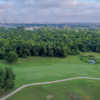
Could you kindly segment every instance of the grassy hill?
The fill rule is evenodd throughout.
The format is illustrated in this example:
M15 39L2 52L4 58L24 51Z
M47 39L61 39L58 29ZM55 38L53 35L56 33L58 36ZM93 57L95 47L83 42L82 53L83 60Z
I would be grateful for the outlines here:
M13 70L16 76L15 84L15 88L17 88L25 84L41 82L49 81L53 81L67 78L80 76L99 77L100 79L100 64L87 64L81 61L80 59L80 55L76 55L78 56L69 56L66 58L45 57L36 57L20 58L18 61L18 62L12 64L8 64L3 60L0 61L0 66L4 66L3 67L7 66L12 67ZM34 97L35 99L36 100L99 100L100 85L100 81L96 81L80 80L73 80L75 81L63 82L58 84L41 86L36 86L28 88L25 89L18 93L14 96L11 97L7 100L26 100L29 98L31 99L29 100L33 100ZM100 55L100 54L96 53L80 53L85 56L90 55L92 55L99 59Z
M100 81L86 80L73 80L75 81L71 81L60 83L49 85L38 86L22 89L24 90L20 92L13 96L8 99L9 100L99 100L100 98Z
M83 76L100 77L100 64L85 64L85 63L80 61L80 57L79 55L77 56L70 56L67 58L56 58L50 57L52 58L48 57L31 57L24 59L19 59L19 61L15 64L16 63L12 64L8 64L3 61L0 61L0 65L3 66L8 66L12 67L12 70L13 68L15 75L16 73L16 83L15 88L17 88L22 85L25 84L36 82L52 81L60 79L68 78L70 77ZM93 53L89 53L87 54L91 54L97 56L95 57L100 57L100 54ZM87 53L85 53L83 54L86 55Z

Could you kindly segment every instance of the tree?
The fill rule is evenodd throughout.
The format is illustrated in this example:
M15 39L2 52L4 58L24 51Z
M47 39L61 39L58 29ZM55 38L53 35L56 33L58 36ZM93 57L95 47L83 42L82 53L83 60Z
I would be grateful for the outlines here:
M0 59L4 59L5 55L5 51L4 48L0 48Z
M14 86L15 80L14 82L15 78L15 75L10 67L7 67L3 69L1 67L0 70L0 92L1 94L0 95L5 95L5 94L8 90L13 88Z
M8 63L12 63L17 61L18 59L18 55L15 53L17 52L11 51L5 56L5 58Z
M10 67L6 67L5 70L5 74L4 85L5 83L4 87L5 89L9 89L14 87L14 85L15 75Z

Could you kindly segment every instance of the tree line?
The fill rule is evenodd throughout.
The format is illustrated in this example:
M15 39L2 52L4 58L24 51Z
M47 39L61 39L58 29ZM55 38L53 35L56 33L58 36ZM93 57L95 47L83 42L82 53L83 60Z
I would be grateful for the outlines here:
M8 29L4 28L0 28L0 59L4 59L11 63L17 60L19 58L17 57L22 57L22 58L30 56L42 56L59 57L66 57L69 55L76 55L80 53L81 52L88 52L93 51L91 52L96 52L100 53L100 30L80 29L73 29L65 28L61 29L49 28L45 27L45 28L36 29L32 31L26 30L24 28L20 28L12 29L13 28Z

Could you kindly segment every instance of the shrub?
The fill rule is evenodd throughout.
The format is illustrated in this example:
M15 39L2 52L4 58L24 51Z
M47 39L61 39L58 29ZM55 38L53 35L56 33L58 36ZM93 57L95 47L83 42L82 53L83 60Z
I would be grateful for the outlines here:
M0 59L4 59L5 54L5 50L2 48L0 48Z
M17 61L18 60L18 56L14 51L10 51L6 56L5 58L8 63L12 63Z
M100 64L100 58L96 58L96 64Z
M15 81L15 76L11 68L5 67L7 68L2 69L1 67L0 70L0 95L5 95L5 94L8 90L13 88L14 86L14 81L15 83L14 79Z
M88 56L80 56L80 60L84 62L84 63L88 63Z

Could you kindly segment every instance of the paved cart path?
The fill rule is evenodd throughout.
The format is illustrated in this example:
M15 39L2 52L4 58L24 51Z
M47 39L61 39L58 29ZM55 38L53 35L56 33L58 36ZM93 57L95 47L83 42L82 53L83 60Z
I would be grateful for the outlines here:
M41 85L52 84L66 81L77 80L83 79L94 80L100 80L100 78L88 77L74 77L72 78L68 78L61 80L52 81L48 82L42 82L29 84L24 85L20 87L14 91L10 93L6 96L0 99L1 100L5 100L10 97L14 95L23 89L27 87L36 86Z

